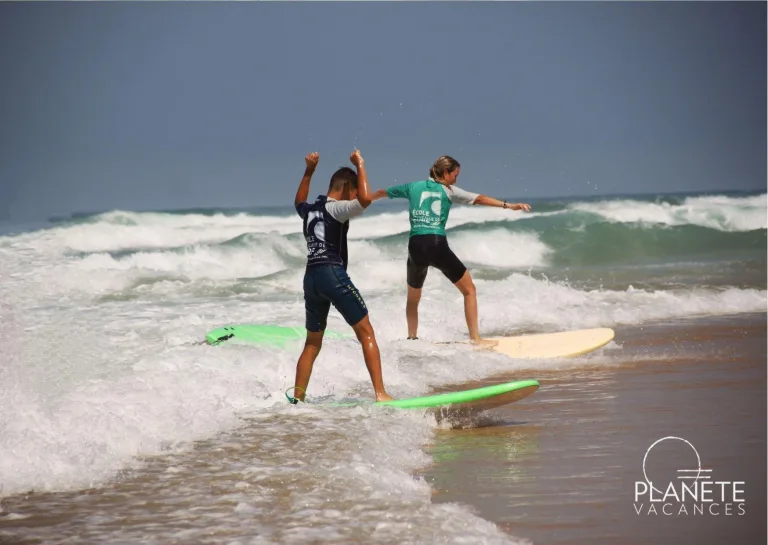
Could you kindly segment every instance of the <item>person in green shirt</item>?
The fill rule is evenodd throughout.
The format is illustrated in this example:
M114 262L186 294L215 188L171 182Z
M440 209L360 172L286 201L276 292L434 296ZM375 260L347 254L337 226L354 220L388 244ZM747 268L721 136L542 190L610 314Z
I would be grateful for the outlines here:
M469 271L448 245L445 229L451 206L455 203L496 207L513 210L530 211L530 205L523 203L509 203L487 196L462 190L455 185L460 172L460 162L449 156L440 156L433 165L428 179L378 190L372 196L372 202L384 198L404 198L409 200L410 233L408 246L407 277L408 290L406 308L408 339L416 339L418 326L418 307L424 282L430 265L438 269L463 293L465 315L471 343L488 344L494 341L483 340L479 334L476 289Z

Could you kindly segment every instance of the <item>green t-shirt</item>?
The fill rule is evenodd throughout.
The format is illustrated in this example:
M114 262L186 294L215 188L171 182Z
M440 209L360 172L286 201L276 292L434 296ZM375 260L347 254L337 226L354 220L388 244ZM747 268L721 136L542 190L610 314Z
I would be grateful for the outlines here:
M399 198L405 198L409 200L410 236L429 234L445 235L445 228L452 203L473 204L479 194L468 192L455 186L447 186L430 179L392 187L386 189L387 194L390 199Z

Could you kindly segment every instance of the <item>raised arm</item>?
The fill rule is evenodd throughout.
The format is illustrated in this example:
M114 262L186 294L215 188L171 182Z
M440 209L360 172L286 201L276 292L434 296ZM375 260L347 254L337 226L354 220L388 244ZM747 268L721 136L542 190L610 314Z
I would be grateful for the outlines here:
M305 157L306 166L305 171L296 193L294 204L297 207L301 202L307 201L311 179L319 160L319 152L312 152Z
M499 207L507 209L516 210L530 211L531 207L525 203L509 203L505 200L500 200L484 195L478 195L475 199L473 204L478 205L495 207Z
M363 158L359 150L355 149L350 157L350 161L354 164L357 169L357 199L363 208L367 208L372 202L367 179L367 175Z

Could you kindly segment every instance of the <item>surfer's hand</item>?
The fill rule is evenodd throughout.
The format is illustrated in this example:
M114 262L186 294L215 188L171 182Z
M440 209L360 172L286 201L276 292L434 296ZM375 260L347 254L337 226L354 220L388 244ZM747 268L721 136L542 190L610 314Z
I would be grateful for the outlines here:
M531 208L529 204L523 203L515 203L510 205L506 208L509 208L513 210L520 210L528 212Z
M308 168L314 170L318 163L319 159L319 152L312 152L305 157L305 161Z
M350 160L352 164L359 168L363 163L364 165L364 160L362 156L360 151L357 149L355 149L350 156Z

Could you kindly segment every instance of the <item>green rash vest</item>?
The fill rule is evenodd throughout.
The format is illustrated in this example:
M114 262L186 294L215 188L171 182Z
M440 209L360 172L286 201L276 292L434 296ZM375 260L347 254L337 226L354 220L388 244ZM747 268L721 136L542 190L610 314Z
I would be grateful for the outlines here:
M445 228L452 203L473 204L479 194L468 192L455 186L446 186L430 178L429 179L391 187L386 189L387 196L391 199L398 198L405 198L409 200L410 236L432 234L446 236Z

